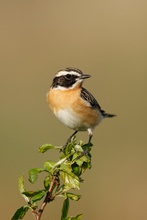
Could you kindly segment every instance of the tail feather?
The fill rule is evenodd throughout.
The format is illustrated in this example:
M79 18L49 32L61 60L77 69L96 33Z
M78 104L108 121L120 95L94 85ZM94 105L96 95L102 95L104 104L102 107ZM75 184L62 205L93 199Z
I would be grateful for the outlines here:
M111 118L117 116L115 114L111 114L107 113L106 112L102 110L101 112L103 117L106 118Z

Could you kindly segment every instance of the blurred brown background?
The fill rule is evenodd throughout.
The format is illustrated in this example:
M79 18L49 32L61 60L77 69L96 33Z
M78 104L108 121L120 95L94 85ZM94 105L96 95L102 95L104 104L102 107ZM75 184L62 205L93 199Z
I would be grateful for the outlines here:
M46 101L46 95L55 74L59 69L72 66L79 68L84 72L93 76L83 85L92 92L99 102L103 109L110 113L118 114L118 118L107 119L94 130L92 156L92 169L85 173L84 178L85 180L81 187L82 199L78 202L72 202L69 215L75 215L83 212L83 220L143 220L147 219L147 136L146 132L147 114L147 0L125 0L121 1L113 0L106 0L102 1L92 0L57 1L49 0L7 0L0 3L0 97L1 106L0 111L1 136L0 141L1 150L0 159L0 167L1 179L0 183L1 193L0 205L1 213L1 219L6 220L10 219L16 210L25 203L19 194L17 186L18 178L25 172L26 184L28 190L35 188L38 189L42 188L42 180L39 179L38 185L29 185L27 179L27 170L34 167L42 167L45 160L58 158L58 154L51 151L44 155L38 153L38 147L45 143L52 143L56 145L62 145L72 131L57 121L48 108ZM42 220L60 219L62 199L58 199L47 207ZM77 138L87 141L87 133L78 133ZM29 213L24 219L30 220L34 217Z

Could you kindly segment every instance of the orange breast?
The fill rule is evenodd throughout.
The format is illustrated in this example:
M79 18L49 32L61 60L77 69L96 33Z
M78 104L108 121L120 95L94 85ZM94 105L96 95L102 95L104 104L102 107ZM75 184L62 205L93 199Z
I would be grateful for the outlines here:
M101 120L102 119L101 114L98 109L93 109L87 102L80 97L80 89L78 88L76 89L72 90L60 90L50 89L49 93L47 95L48 102L51 109L54 113L57 112L62 109L62 110L67 109L72 109L74 110L74 114L79 120L79 124L81 124L81 127L89 128L90 127L95 127Z

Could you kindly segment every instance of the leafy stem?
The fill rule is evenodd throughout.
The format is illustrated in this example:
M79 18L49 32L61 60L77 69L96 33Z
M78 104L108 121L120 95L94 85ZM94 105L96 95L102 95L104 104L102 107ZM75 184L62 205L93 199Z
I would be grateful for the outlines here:
M54 175L53 177L50 185L50 187L41 206L39 210L40 211L36 211L36 210L32 212L35 216L36 220L40 220L43 212L47 204L48 203L54 200L55 195L51 194L53 193L53 189L59 184L57 179Z
M61 220L80 220L82 217L82 213L74 217L68 217L69 204L69 200L78 201L82 196L71 193L70 192L71 189L80 189L80 184L83 180L82 179L82 175L86 170L91 168L91 153L90 155L91 146L85 144L81 141L77 142L74 136L69 144L66 147L59 158L60 159L56 162L49 160L44 162L43 168L34 168L29 170L29 179L30 183L34 184L37 180L40 173L45 173L45 177L43 182L44 184L44 188L40 190L34 191L26 191L24 184L24 176L19 177L19 190L26 202L26 205L18 209L15 213L11 220L17 220L22 219L26 214L28 210L31 210L33 215L35 216L35 220L41 220L42 215L47 204L53 201L57 197L64 197L63 205L61 213ZM40 153L44 153L51 149L61 150L61 147L54 146L50 144L45 144L40 147L39 150ZM39 200L43 200L42 205L41 203L40 209L37 204Z

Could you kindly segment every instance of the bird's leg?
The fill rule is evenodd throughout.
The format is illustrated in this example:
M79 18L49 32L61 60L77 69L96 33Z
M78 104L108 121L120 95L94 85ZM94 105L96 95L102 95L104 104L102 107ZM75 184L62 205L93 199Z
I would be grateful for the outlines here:
M89 156L88 157L89 149L91 145L91 140L93 136L93 134L91 133L89 133L89 138L88 143L86 149L82 152L82 156L85 155L87 155L88 158Z
M74 135L75 137L75 135L78 131L77 129L67 140L64 146L62 148L63 153L65 149L68 144L71 140Z
M91 142L91 140L93 136L92 132L91 134L90 132L89 137L88 145L90 148Z
M88 158L91 160L91 158L88 153L89 153L89 149L91 145L91 141L93 134L94 133L89 133L89 138L87 146L85 150L84 149L82 153L81 151L79 156L74 159L77 160L84 156L85 154L87 157Z

